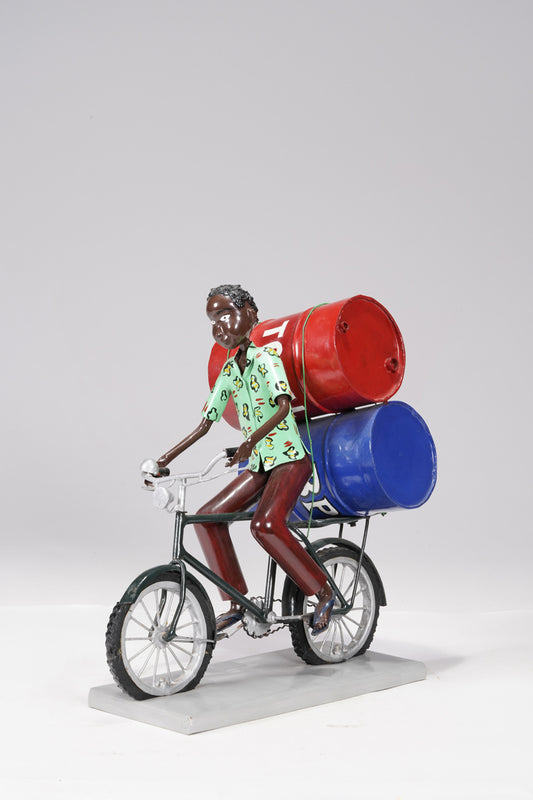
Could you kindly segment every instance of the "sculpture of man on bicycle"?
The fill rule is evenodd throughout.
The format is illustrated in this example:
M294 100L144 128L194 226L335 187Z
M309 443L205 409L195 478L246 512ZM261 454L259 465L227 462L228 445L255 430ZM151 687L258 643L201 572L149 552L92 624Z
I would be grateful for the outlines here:
M157 460L159 467L163 468L209 431L213 422L219 420L230 397L234 400L244 440L231 460L230 465L248 461L247 467L200 510L199 514L232 513L246 509L258 502L251 524L252 535L307 596L316 594L318 599L313 618L313 633L319 634L328 626L334 602L334 598L325 574L290 532L287 523L293 508L312 471L311 461L299 435L290 404L290 392L282 362L275 350L268 347L256 347L249 337L257 322L257 307L251 295L238 285L220 285L209 292L206 309L215 341L229 352L237 348L237 353L227 359L204 407L200 424L187 437ZM209 567L244 595L247 587L225 522L195 525ZM243 609L223 592L223 599L232 601L229 610L217 618L217 630L219 634L242 619Z

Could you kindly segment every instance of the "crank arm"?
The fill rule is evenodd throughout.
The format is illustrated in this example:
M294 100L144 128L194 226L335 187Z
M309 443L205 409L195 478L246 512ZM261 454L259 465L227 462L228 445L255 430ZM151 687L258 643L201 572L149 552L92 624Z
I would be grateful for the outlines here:
M310 613L303 615L293 615L281 616L275 615L271 623L283 623L307 621L308 623L312 618L314 613Z

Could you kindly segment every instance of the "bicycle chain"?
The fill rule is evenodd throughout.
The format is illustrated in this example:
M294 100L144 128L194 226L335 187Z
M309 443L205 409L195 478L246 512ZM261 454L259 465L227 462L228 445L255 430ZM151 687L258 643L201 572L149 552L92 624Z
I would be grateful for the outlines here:
M247 635L254 639L265 638L280 630L285 627L285 623L279 623L276 627L270 628L264 633L258 634L249 629L246 615L247 611L242 620L243 628ZM264 603L264 597L251 597L250 600L262 608ZM263 624L265 623L259 623L253 617L252 621L252 625ZM272 602L281 604L281 600L277 599Z

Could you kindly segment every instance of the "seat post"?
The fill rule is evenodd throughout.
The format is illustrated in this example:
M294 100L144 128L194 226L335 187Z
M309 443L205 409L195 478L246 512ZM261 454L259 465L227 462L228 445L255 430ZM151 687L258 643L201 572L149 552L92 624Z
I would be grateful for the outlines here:
M274 590L277 566L276 562L269 556L268 562L265 589L265 610L269 611L272 610L274 597Z

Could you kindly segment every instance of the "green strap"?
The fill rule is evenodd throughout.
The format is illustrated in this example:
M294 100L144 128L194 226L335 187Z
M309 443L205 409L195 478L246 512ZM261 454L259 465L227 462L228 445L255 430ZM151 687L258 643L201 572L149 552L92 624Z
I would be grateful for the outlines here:
M314 479L315 473L315 463L311 436L310 431L307 407L306 380L305 361L305 330L309 319L312 313L318 308L328 303L320 303L311 308L307 315L302 328L302 371L303 383L304 405L304 410L306 427L309 443L310 452L312 463L312 498L306 535L309 537L315 498L315 483Z

